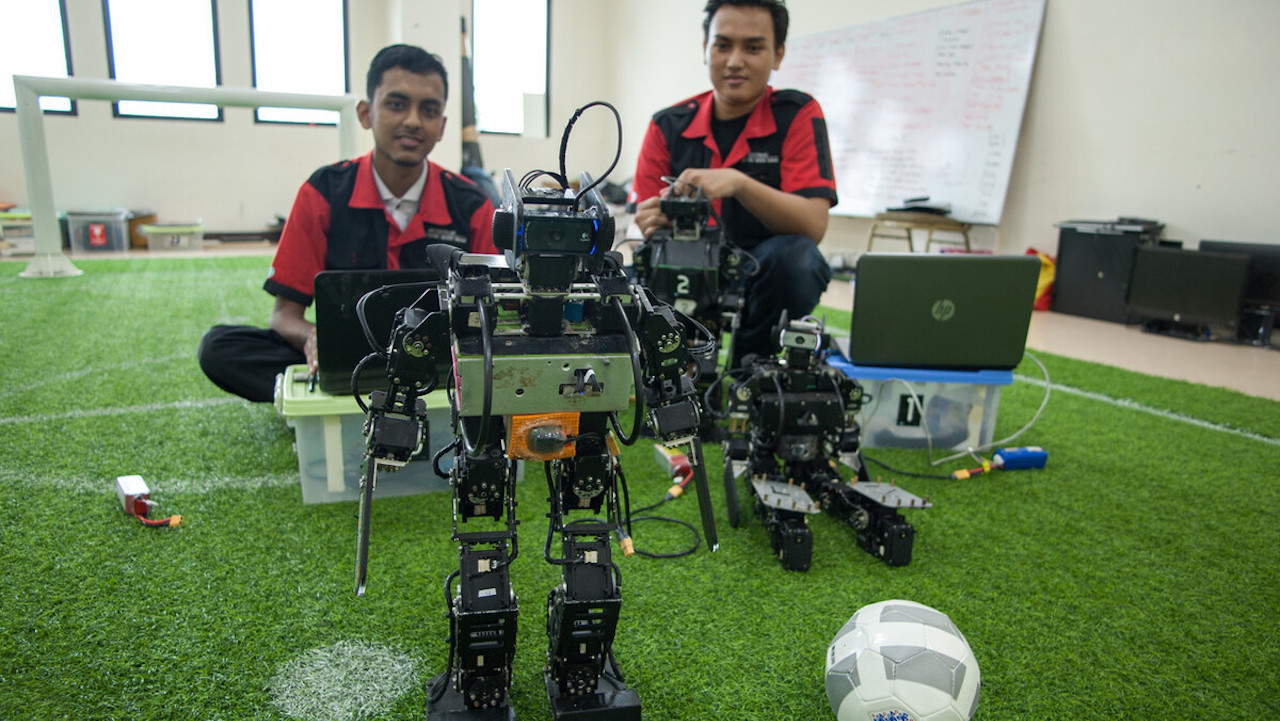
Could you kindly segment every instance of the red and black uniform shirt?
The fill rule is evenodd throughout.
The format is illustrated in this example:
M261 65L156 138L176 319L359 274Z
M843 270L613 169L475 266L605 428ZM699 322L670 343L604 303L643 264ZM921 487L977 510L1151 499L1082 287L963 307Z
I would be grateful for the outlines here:
M267 292L308 306L313 300L315 275L324 270L424 268L429 266L425 251L430 244L447 244L469 252L497 254L492 238L493 206L486 193L469 180L428 161L426 182L417 212L404 230L399 229L386 210L374 178L371 153L357 159L345 161L319 169L300 188L284 228L264 288Z
M713 103L712 90L655 113L642 144L633 185L632 200L639 202L659 194L666 186L662 176L677 176L687 168L735 168L768 186L800 196L826 198L832 207L838 202L825 119L817 100L797 90L775 90L770 87L752 112L726 157L722 157L711 131ZM735 200L727 198L714 201L728 238L741 247L750 248L775 234Z

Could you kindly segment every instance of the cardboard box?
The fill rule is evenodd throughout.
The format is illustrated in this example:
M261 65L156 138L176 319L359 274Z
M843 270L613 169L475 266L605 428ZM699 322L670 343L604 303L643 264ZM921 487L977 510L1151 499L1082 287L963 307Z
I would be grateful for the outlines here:
M277 380L275 403L277 410L295 430L295 448L298 458L303 502L309 504L358 500L365 442L363 431L365 416L353 396L333 396L316 389L310 391L305 365L290 366ZM454 440L446 392L440 391L425 397L428 408L428 439L419 457L396 472L379 471L374 497L402 496L449 490L448 482L435 474L431 459L437 450ZM441 459L440 467L447 472L452 466L453 457L451 452Z
M129 212L128 223L130 242L130 247L134 249L142 249L148 247L147 237L141 231L142 226L155 223L158 219L154 212L147 210L133 210Z
M864 405L858 416L862 429L861 443L864 448L925 448L931 445L934 450L961 450L990 443L993 439L1001 387L1012 384L1012 371L983 370L977 371L961 371L853 366L845 361L839 368L859 382L870 399Z
M129 236L127 224L128 211L122 209L117 210L87 211L67 211L68 231L71 249L80 252L125 251L129 250Z
M203 248L203 226L196 224L148 224L140 227L140 232L146 237L146 246L150 251L165 250L182 250L193 249L198 250Z

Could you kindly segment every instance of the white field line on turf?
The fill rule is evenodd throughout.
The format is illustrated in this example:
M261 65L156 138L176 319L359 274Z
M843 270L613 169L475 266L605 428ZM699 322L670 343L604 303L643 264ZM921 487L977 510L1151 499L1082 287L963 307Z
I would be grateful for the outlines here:
M190 353L157 358L140 359L104 367L88 368L63 374L35 382L25 382L8 390L0 392L0 400L19 394L29 393L44 386L56 384L60 385L86 376L103 375L112 372L129 370L147 365L167 363L179 360L194 360L194 355Z
M299 475L297 471L292 472L240 478L212 477L175 477L165 478L143 477L152 492L205 494L217 490L237 489L242 490L295 486L299 485ZM30 484L45 488L80 493L99 493L112 491L116 477L102 477L50 476L37 479L27 472L19 472L0 469L0 484ZM118 475L129 475L137 471L129 469L121 469Z
M157 403L123 407L76 410L62 413L5 417L0 417L0 426L27 423L39 423L60 420L145 413L174 409L198 409L245 402L236 397L227 397L190 401L179 401L167 403Z
M1129 399L1118 399L1102 394L1053 383L1052 392L1062 392L1149 414L1162 418L1185 423L1207 429L1234 435L1280 447L1280 439L1264 436L1251 432L1213 423L1190 416L1145 405ZM1014 374L1017 380L1042 387L1046 385L1045 380Z

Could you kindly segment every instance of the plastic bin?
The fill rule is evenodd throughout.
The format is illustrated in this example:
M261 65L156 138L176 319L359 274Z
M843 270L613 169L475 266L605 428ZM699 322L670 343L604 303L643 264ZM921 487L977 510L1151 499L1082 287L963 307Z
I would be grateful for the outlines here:
M871 397L859 414L862 447L871 448L926 448L931 444L935 450L960 450L990 443L993 439L1001 387L1012 384L1012 371L987 370L959 371L855 366L845 361L831 363L859 382ZM913 399L913 391L920 404Z
M71 250L80 252L125 251L129 250L129 235L127 223L128 211L122 209L98 211L67 211L67 219Z
M165 250L203 249L203 226L196 224L148 224L141 226L140 231L146 238L146 246L150 251Z
M365 416L352 396L336 396L308 388L306 366L290 366L277 380L275 403L277 410L295 430L295 449L298 459L303 502L309 504L358 500L365 442L363 431ZM436 451L454 439L446 394L439 391L424 398L428 407L428 439L420 456L396 472L379 471L374 498L411 495L448 490L448 482L435 474L431 459ZM442 470L450 469L453 455L447 454L440 462Z
M30 215L26 213L15 213L5 212L0 214L0 254L7 256L12 255L30 255L35 253L35 243L34 230Z

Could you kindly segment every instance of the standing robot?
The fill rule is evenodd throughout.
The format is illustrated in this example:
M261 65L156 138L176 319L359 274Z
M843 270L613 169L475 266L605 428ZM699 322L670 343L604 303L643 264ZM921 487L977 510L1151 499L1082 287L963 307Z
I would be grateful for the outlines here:
M631 553L625 482L616 444L634 444L644 423L664 445L685 446L696 473L704 532L713 551L717 545L698 432L701 410L687 371L712 344L691 348L678 315L626 278L616 253L610 252L614 222L590 178L584 174L577 194L565 183L562 154L560 175L536 171L518 183L507 170L503 207L494 214L494 240L505 256L470 255L439 245L432 260L444 280L398 314L385 358L390 389L371 394L366 427L367 453L362 485L356 572L356 595L364 593L371 500L378 472L403 466L427 438L424 394L448 388L457 440L435 453L434 463L452 452L453 538L460 546L460 568L445 581L450 623L449 667L430 684L428 719L514 719L508 696L515 650L517 601L508 572L517 552L514 486L518 461L542 462L548 487L549 519L543 557L562 569L562 581L547 597L548 645L544 679L555 719L640 719L639 695L625 684L612 651L621 605L620 571L612 559L611 535L618 534L624 554ZM634 387L636 399L631 434L623 433L617 415L629 408ZM541 174L559 180L557 190L528 187ZM467 523L486 523L487 530L462 531Z
M746 475L752 507L770 532L773 548L784 568L803 571L811 567L812 537L807 516L825 511L855 529L859 546L890 565L906 565L910 560L915 529L898 513L901 508L926 508L932 504L889 483L870 483L860 451L860 429L855 419L863 399L863 388L854 380L825 362L829 341L820 322L809 319L789 322L784 312L778 329L784 357L757 358L749 367L748 376L732 384L729 395L729 438L724 444L724 484L731 527L741 526L737 478ZM847 482L842 478L837 458L853 469L853 478Z
M724 336L735 328L742 301L743 280L757 270L757 262L750 255L729 242L719 224L709 222L714 215L712 203L699 188L690 196L669 195L660 201L661 212L672 220L672 227L657 230L634 251L633 268L636 281L708 330L720 350ZM702 360L698 369L696 385L700 392L715 384L721 373L715 353ZM720 438L717 429L709 413L704 417L703 438ZM730 348L725 361L726 370L733 357ZM683 181L667 179L675 184Z

